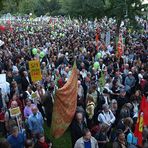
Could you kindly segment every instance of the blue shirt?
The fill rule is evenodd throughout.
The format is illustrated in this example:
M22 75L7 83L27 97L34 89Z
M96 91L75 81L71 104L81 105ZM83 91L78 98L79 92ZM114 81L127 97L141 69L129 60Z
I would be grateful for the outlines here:
M43 133L43 118L40 112L36 112L38 113L36 115L32 114L29 116L28 120L29 128L33 134Z
M20 133L19 133L17 137L16 137L12 135L8 136L7 140L8 142L11 146L11 148L24 148L25 137L24 134Z
M90 140L88 141L84 141L84 148L91 148L91 141Z

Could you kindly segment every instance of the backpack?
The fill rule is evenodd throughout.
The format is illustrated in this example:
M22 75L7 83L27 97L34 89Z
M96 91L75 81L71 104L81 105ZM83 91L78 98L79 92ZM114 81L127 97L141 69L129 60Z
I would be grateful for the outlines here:
M137 148L136 143L137 145L137 139L131 131L127 136L128 148Z

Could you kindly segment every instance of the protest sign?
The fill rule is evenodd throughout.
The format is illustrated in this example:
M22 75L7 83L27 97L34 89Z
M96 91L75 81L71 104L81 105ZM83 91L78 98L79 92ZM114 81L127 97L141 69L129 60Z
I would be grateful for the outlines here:
M10 114L11 117L15 117L21 114L20 108L18 107L10 109L9 108Z
M0 84L5 83L6 83L6 74L0 74Z
M29 61L29 67L31 78L33 82L40 81L42 78L40 66L40 64L38 60L32 60L34 61Z
M3 44L4 46L4 41L0 40L0 48Z

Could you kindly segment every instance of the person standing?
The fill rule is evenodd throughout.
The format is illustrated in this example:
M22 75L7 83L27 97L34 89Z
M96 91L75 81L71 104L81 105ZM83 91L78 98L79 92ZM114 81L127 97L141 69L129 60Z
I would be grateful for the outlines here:
M82 112L77 112L75 116L75 118L71 125L71 132L72 142L73 148L75 143L81 136L82 138L82 132L86 127L86 125L84 121L84 116Z
M43 118L40 112L39 112L37 107L35 105L32 109L32 113L28 118L28 122L29 128L34 139L35 138L38 136L38 135L43 133L44 132L43 127L43 121L44 123Z
M98 119L99 123L104 123L108 125L110 127L111 127L113 123L114 123L116 119L114 115L111 110L110 110L108 105L106 104L105 104L101 107L103 108L102 112L98 115Z
M98 144L96 139L95 138L91 136L91 131L90 133L89 129L84 129L83 134L83 136L76 141L74 148L98 148Z
M25 134L23 133L19 133L18 127L16 126L15 125L12 129L12 134L8 136L7 140L11 147L12 148L24 148L25 138L26 140Z
M117 133L117 139L113 144L113 148L127 148L127 144L124 132L122 130L118 130Z
M38 136L38 140L34 147L35 148L52 148L52 144L49 140L49 142L47 142L44 135L42 134Z

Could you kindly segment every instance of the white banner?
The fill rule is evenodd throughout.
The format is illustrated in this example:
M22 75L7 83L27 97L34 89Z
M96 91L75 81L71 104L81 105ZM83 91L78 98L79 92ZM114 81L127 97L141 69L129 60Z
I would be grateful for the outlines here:
M107 47L109 44L110 46L110 31L106 32L106 42L105 42Z

